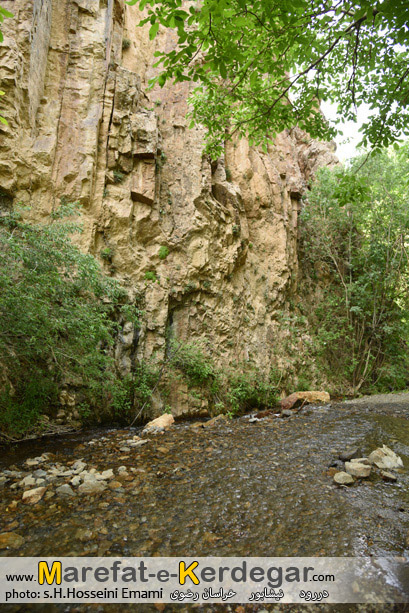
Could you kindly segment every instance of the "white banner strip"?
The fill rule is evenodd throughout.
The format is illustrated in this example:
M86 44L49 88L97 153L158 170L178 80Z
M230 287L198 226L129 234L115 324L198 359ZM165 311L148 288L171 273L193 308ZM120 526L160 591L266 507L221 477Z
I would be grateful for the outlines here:
M240 558L236 557L158 558L93 558L81 557L59 558L25 558L9 557L0 559L0 603L7 603L178 603L184 602L193 603L252 603L256 602L271 603L281 602L286 603L384 603L409 602L409 565L405 558Z

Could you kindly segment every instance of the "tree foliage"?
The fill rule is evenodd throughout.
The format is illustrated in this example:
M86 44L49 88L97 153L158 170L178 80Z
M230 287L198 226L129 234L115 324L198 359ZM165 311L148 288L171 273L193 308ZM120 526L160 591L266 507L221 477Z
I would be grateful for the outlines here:
M175 81L194 81L197 85L192 96L192 121L204 124L208 132L207 150L216 157L220 154L225 138L230 134L248 135L254 144L262 143L284 129L297 125L317 138L334 137L335 129L326 122L319 109L319 101L328 100L338 105L338 114L345 119L355 119L357 107L365 101L373 112L362 127L362 142L376 149L394 142L401 133L408 134L409 70L409 6L406 0L385 0L375 3L365 0L192 0L182 4L182 0L130 0L126 3L147 10L147 15L140 24L150 23L150 39L156 36L160 26L175 29L178 44L175 49L156 52L162 70L155 80L162 87L169 78Z
M0 365L8 383L0 396L0 426L9 429L23 429L33 424L39 415L57 402L58 388L65 383L76 385L83 390L85 401L92 405L106 403L112 395L115 376L110 349L114 342L119 311L126 311L127 320L131 317L130 307L125 305L125 293L115 280L105 277L93 256L81 253L71 242L69 235L80 227L61 216L67 207L63 206L49 224L34 224L26 222L16 212L0 216Z
M357 158L349 169L322 170L314 184L301 217L301 233L304 263L311 277L327 278L327 285L316 307L314 322L319 351L331 377L346 377L354 393L361 388L389 390L402 388L408 385L409 346L409 144L394 151L384 151L371 158L362 167L362 158Z

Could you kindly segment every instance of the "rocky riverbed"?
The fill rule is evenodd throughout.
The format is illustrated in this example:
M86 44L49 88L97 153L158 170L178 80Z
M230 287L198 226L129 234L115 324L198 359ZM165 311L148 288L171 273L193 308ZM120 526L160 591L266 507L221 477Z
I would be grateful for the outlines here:
M231 420L219 419L212 422L177 424L160 433L146 434L133 430L112 430L53 441L42 441L30 446L3 451L0 475L0 553L4 556L175 556L179 555L270 556L361 556L406 555L409 551L409 393L322 406L309 406L284 418L272 414L256 421L247 417ZM377 470L348 486L335 484L333 468L340 467L339 455L357 445L365 456L384 443L403 459L403 467L395 471L396 481L385 481ZM409 587L403 578L395 577L396 585L408 595Z

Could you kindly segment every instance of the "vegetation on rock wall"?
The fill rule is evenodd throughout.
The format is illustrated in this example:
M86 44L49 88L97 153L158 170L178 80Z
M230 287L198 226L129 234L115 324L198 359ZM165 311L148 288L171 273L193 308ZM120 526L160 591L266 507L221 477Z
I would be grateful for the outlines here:
M80 230L78 226L64 217L74 211L71 205L62 205L49 224L33 224L26 221L17 213L11 212L0 217L0 361L2 382L0 396L0 428L13 432L22 432L36 424L41 415L57 405L59 389L66 384L81 388L84 406L104 406L117 392L111 349L114 343L119 312L128 319L136 319L137 313L126 302L126 294L117 282L103 275L97 262L91 255L83 254L71 242L70 233Z
M169 368L178 371L191 388L195 388L197 393L201 394L201 398L206 399L212 413L227 413L233 415L239 414L252 409L270 408L276 404L279 390L279 377L273 369L268 375L257 368L244 363L240 364L234 369L218 369L204 348L198 343L183 344L172 340L169 361Z

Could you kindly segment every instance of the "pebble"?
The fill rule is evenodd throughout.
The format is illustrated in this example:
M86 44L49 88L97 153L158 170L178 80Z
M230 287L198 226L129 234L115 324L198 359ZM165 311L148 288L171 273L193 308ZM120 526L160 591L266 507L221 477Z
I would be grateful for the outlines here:
M75 474L78 474L85 470L87 466L87 464L81 460L77 460L72 466L72 468Z
M19 486L24 488L31 487L35 485L36 485L36 479L31 476L32 475L27 475L23 480L19 482Z
M23 545L25 541L24 537L16 533L12 532L8 532L0 534L0 549L16 549Z
M63 484L57 488L55 493L59 496L75 496L75 494L71 487L67 484Z
M106 480L111 479L114 477L114 473L112 469L109 469L104 471L97 476L97 479L100 478L103 480Z
M103 481L91 480L87 480L78 487L78 491L83 494L95 494L103 492L107 487L107 483Z
M382 470L381 473L382 478L386 481L390 481L395 482L397 481L397 476L392 473L385 471Z
M349 461L355 458L358 458L362 456L362 451L360 447L356 446L357 447L352 447L347 449L339 454L339 459L345 462L345 461Z
M281 411L281 417L291 417L293 415L293 411L284 409L284 410Z
M38 469L33 472L33 476L34 476L37 478L43 478L47 477L47 473L45 470L41 469Z
M370 476L371 470L371 466L369 465L362 464L358 462L351 462L345 462L345 468L346 472L355 477L360 478L366 478Z
M33 505L39 502L44 495L46 491L46 487L39 487L34 489L28 490L23 493L22 499L23 503Z
M352 476L346 472L341 471L336 473L333 478L335 483L336 483L340 485L349 485L354 483L354 480Z

